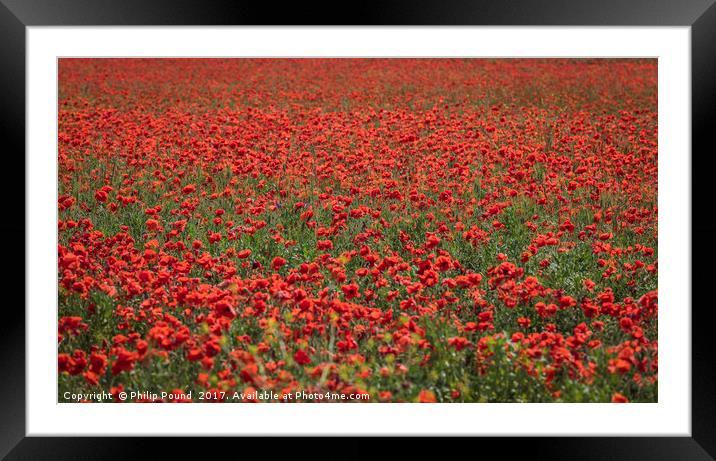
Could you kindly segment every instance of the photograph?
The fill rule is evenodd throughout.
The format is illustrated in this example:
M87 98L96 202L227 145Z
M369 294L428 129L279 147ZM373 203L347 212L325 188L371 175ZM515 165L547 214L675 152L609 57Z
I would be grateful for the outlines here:
M56 315L57 403L659 403L658 370L658 121L658 58L453 58L291 57L153 58L61 57L57 58L57 268L57 306L45 305L45 316Z
M296 456L295 438L322 438L319 450L361 459L388 452L365 443L398 437L395 450L407 458L446 438L514 459L596 460L716 460L716 378L711 301L701 299L710 286L715 255L710 164L716 96L716 0L569 2L522 0L355 5L349 16L325 5L274 6L225 0L208 4L194 0L0 0L1 59L0 130L5 148L4 250L25 290L10 285L1 329L0 460L145 459L157 451L180 459L197 446L231 454L253 437L267 441L274 456Z

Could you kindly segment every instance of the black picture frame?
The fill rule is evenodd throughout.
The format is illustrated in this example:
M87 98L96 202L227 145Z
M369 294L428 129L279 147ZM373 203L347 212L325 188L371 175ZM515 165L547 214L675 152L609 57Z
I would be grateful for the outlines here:
M708 210L712 203L711 169L701 163L712 155L711 126L716 106L716 7L713 0L606 0L595 2L586 0L396 1L389 4L346 4L342 10L336 3L302 2L279 6L265 2L178 0L0 0L0 132L6 165L17 163L11 171L25 170L25 36L27 26L180 25L449 25L682 26L691 26L692 100L692 210ZM692 306L671 306L667 308L692 309L692 437L616 437L520 438L514 439L484 438L479 441L479 453L509 448L508 457L542 457L552 459L665 459L701 460L716 459L716 392L714 359L716 352L712 338L711 302L697 303L698 294L704 294L712 276L708 266L716 252L710 242L716 235L716 225L708 213L692 213L692 254ZM9 459L131 459L152 453L149 447L160 447L165 457L188 452L189 445L200 441L184 438L160 439L138 438L52 438L26 437L25 394L25 316L19 302L5 304L0 329L0 455ZM0 220L0 235L8 258L15 262L10 287L19 286L19 278L33 276L18 268L24 259L24 249L12 242L25 241L25 202L19 198L24 174L10 174L21 183L10 187L5 181L4 214L13 218ZM371 445L359 440L333 440L343 453L366 459L374 455ZM305 444L268 442L272 455L291 454ZM403 455L428 448L427 439L416 439L400 444ZM240 453L235 441L225 438L211 441L211 451L225 447Z

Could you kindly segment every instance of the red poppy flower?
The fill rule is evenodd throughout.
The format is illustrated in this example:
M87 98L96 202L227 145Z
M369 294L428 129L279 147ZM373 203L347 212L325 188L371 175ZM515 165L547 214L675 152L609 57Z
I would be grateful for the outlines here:
M306 365L312 362L311 361L311 360L304 350L299 350L294 353L294 359L298 364L302 365Z
M619 393L614 393L611 399L612 403L628 403L629 401L626 397Z
M283 258L279 257L274 257L272 261L272 267L275 271L276 270L280 269L283 265L285 265L287 261Z

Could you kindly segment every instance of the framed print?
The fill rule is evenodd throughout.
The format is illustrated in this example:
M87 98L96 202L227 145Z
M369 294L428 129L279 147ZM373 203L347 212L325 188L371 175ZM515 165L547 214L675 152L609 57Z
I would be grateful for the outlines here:
M229 436L475 436L499 450L503 437L516 437L512 455L572 459L576 451L588 458L713 459L715 447L709 302L696 302L711 272L693 263L710 257L713 228L710 209L710 168L692 162L705 159L714 97L716 8L708 1L613 4L594 9L580 3L520 2L507 7L494 2L357 7L350 19L333 17L321 4L296 14L234 3L208 6L193 2L15 2L3 0L3 136L13 142L5 161L23 161L25 183L8 187L6 234L8 261L20 261L18 239L25 241L25 310L7 308L3 324L2 453L10 459L146 456L147 444L183 449L209 435L231 450ZM359 438L339 442L367 455ZM24 208L11 192L25 190ZM293 444L276 444L288 454Z

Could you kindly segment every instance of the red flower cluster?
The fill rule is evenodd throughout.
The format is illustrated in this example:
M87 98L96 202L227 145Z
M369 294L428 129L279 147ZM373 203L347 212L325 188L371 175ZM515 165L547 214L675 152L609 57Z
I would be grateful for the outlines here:
M200 401L200 395L213 395L212 401L234 401L232 393L365 394L377 402L656 401L658 380L657 337L657 60L299 59L61 59L59 64L58 327L59 396L67 390L169 392L171 401Z

